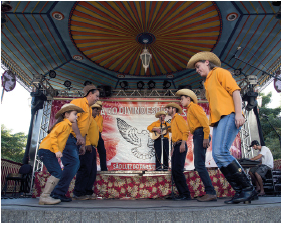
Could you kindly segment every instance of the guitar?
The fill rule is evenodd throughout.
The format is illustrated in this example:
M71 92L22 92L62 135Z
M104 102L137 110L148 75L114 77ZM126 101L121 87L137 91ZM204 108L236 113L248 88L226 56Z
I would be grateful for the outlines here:
M161 136L161 134L165 135L166 134L168 129L172 127L170 126L168 126L162 125L162 130L160 135L157 131L156 133L156 131L150 132L150 138L153 140L155 140ZM161 128L159 127L153 127L159 129Z

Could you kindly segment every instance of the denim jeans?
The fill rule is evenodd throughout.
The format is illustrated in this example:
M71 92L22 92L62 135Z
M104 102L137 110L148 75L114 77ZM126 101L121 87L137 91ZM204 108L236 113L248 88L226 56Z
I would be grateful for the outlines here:
M193 134L194 152L194 162L195 168L199 175L204 185L206 194L216 195L216 192L213 186L207 170L205 166L205 162L206 148L203 148L203 144L204 136L203 127L200 127L196 129Z
M100 161L101 172L102 171L107 171L106 156L106 151L104 143L104 139L103 141L100 131L99 133L99 139L97 149L99 155Z
M93 194L93 185L96 179L97 170L96 155L96 150L93 146L92 148L92 152L86 151L85 155L81 155L79 156L80 162L80 167L77 173L76 178L74 190L74 192L73 192L76 196L91 195Z
M180 196L189 197L190 197L190 192L188 188L188 186L186 182L186 179L183 172L184 172L184 168L185 162L186 157L188 148L187 149L187 144L185 144L185 152L181 153L180 154L180 149L181 143L180 143L176 145L175 144L173 154L171 159L172 169L172 173L175 184Z
M55 153L51 152L50 150L44 149L40 149L39 148L38 155L40 159L44 164L50 174L55 177L59 179L61 178L62 174L62 170L58 162L58 160L56 157Z
M213 158L219 168L224 167L226 167L236 159L231 155L229 150L234 140L240 129L236 127L235 122L235 113L232 113L228 115L221 118L217 126L213 127L212 149L212 152Z
M63 156L61 160L64 166L64 168L62 172L62 177L53 191L52 194L60 195L64 195L67 193L70 183L76 174L79 168L80 164L79 158L79 154L78 150L79 148L76 144L77 141L71 133L67 141L65 148L63 151Z
M161 142L161 138L159 138L154 141L154 146L156 157L156 170L160 170L161 168L161 149L162 151ZM169 140L166 138L164 138L163 141L163 161L164 169L168 169L168 164L169 146Z

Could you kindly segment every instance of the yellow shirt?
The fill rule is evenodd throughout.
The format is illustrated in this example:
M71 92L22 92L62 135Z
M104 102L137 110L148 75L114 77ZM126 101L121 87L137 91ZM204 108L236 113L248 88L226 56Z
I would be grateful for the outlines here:
M153 122L152 124L147 127L147 131L148 129L150 132L154 132L151 130L155 127L159 127L159 129L161 124L160 120ZM169 133L171 130L171 128L169 128L168 131L164 136L164 137L169 139ZM165 122L167 126L169 126L171 125L167 122ZM163 125L164 126L165 126L164 122Z
M96 122L99 128L99 132L102 133L103 129L103 118L101 114L98 114L94 119Z
M39 149L45 149L49 150L54 153L59 152L63 152L64 149L68 138L71 132L72 128L72 124L69 120L65 118L62 122L60 122L54 126L52 130L42 141L39 147Z
M82 108L85 112L83 113L78 113L77 116L78 116L77 120L77 124L81 135L84 137L88 132L91 121L92 115L92 108L89 106L88 101L85 97L83 98L79 98L75 99L70 102L71 103ZM76 136L73 130L71 132L76 138Z
M175 142L184 140L185 142L188 138L189 134L189 129L187 123L184 118L180 115L176 113L173 117L171 121L171 127L172 137L172 141Z
M204 135L204 139L209 139L209 135L210 131L208 118L207 118L206 114L201 106L192 102L188 105L187 110L187 120L189 129L192 135L196 129L200 127L203 127Z
M91 145L97 147L99 138L99 128L94 118L92 117L91 123L89 129L86 139L86 145Z
M236 82L228 70L222 68L216 67L211 70L208 75L204 84L206 91L206 97L209 103L210 115L209 122L210 126L214 126L221 118L221 116L228 115L235 111L234 101L232 95L235 90L240 90L240 89Z

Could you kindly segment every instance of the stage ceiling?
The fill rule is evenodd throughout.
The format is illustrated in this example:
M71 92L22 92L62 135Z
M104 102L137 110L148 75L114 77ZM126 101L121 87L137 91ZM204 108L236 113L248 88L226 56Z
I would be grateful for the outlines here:
M66 80L71 81L72 89L82 89L87 79L97 85L107 85L119 90L121 81L127 81L131 89L136 89L136 83L141 80L146 83L150 80L156 81L156 88L163 88L163 81L168 79L172 84L170 88L176 88L180 85L191 85L193 89L201 88L201 78L194 70L186 69L186 65L191 56L200 51L211 51L218 55L222 62L222 67L229 70L233 74L235 69L242 69L241 75L234 76L241 88L246 88L245 75L257 75L261 87L271 78L256 68L274 74L280 70L281 64L281 21L278 13L281 6L274 6L272 1L218 1L214 2L186 1L89 1L11 1L12 10L5 13L6 23L2 23L1 47L1 63L11 69L26 86L30 85L34 74L48 75L50 70L56 71L57 77L49 80L54 89L67 89L63 84ZM145 46L143 42L144 38L148 41L146 47L152 55L152 59L146 73L142 65L140 55ZM242 47L237 51L236 56L245 62L232 58L238 47Z

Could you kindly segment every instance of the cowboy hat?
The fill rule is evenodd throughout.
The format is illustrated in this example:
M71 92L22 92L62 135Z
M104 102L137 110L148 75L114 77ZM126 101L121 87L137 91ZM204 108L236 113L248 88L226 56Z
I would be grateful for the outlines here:
M166 105L165 108L167 108L172 107L177 108L178 112L177 110L177 113L182 114L183 112L181 107L179 107L181 106L175 103L170 103Z
M206 51L201 52L197 53L191 57L187 64L187 68L194 69L195 69L195 63L196 63L203 60L207 60L211 62L216 65L216 66L221 67L221 62L220 60L214 53Z
M178 96L189 96L196 105L198 101L197 98L196 94L191 90L189 89L181 89L177 91L175 95Z
M92 105L91 108L96 108L101 109L101 106L98 104L96 103Z
M159 118L161 114L162 115L166 115L168 114L164 111L160 111L156 113L155 116L157 118Z
M95 85L91 84L90 85L86 85L83 90L84 94L84 97L86 97L91 90L97 90L97 87Z
M98 101L94 104L97 104L101 106L102 108L102 102L100 101Z
M83 113L84 111L83 109L73 104L69 103L64 105L63 105L60 110L56 113L55 118L56 119L58 119L60 116L61 115L66 112L71 111L77 111L77 113Z

